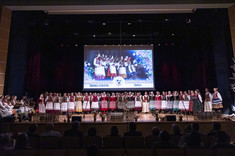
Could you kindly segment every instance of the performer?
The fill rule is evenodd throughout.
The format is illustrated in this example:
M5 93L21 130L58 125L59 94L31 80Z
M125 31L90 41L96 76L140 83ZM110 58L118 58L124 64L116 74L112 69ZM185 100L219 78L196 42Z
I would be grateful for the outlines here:
M52 94L51 92L47 98L46 105L46 111L47 113L51 113L52 114L54 110L53 103L53 99Z
M118 111L122 111L126 109L125 95L121 93L118 93L118 102L117 107Z
M38 111L41 115L41 113L46 113L46 107L44 103L44 99L43 94L41 94L37 102L38 104Z
M96 111L100 110L99 109L98 99L97 94L96 92L95 92L92 97L91 102L92 100L91 106L91 110Z
M131 92L130 91L128 95L127 93L126 99L127 103L126 105L127 109L132 110L136 107L135 106L134 98Z
M80 92L78 92L75 98L76 104L76 111L77 113L81 113L82 111L82 105L83 107L82 102L82 100L83 98Z
M192 114L193 114L193 110L194 104L195 95L193 90L190 91L190 95L189 108L189 113Z
M135 109L134 107L135 111L136 111L140 112L142 109L142 98L139 92L138 94L137 92L137 96L135 98Z
M63 113L67 113L68 109L67 95L65 92L61 100L61 112Z
M54 111L56 114L60 113L61 110L60 105L60 98L58 93L55 94L57 95L55 95L53 100L54 102Z
M0 116L3 117L14 117L12 109L7 105L8 104L4 102L5 100L4 101L4 96L1 96L0 100L1 98L0 103Z
M157 110L161 110L161 104L162 106L161 102L161 98L162 98L159 91L156 92L155 101L155 105Z
M97 54L97 55L94 59L93 63L95 67L95 73L94 71L95 77L95 79L105 79L105 70L103 65L101 64L103 63L101 58L100 55L101 54Z
M214 88L213 90L214 90L212 102L212 107L214 111L216 111L221 112L223 108L222 101L222 97L220 93L218 92L218 88Z
M150 111L155 111L156 109L155 98L155 96L152 90L150 93L149 99L150 97L150 101L149 104L150 102L149 106L150 104L149 108L150 106Z
M90 104L91 98L88 94L87 91L83 97L83 111L84 113L89 112L91 111L91 107Z
M101 106L100 110L103 112L108 111L108 98L106 94L106 92L102 92L104 93L101 95Z
M116 110L116 105L117 97L116 97L114 92L113 92L111 97L109 98L110 102L109 109L112 111Z
M211 93L210 93L208 88L205 88L205 95L204 108L204 112L212 112L212 101L213 97Z
M183 101L184 103L184 98L183 91L180 91L179 98L179 110L181 111L185 111L185 107Z
M145 95L141 98L143 99L143 103L142 112L144 113L148 113L149 111L149 96L147 92L145 92Z
M168 91L167 100L167 106L166 108L171 114L173 109L174 98L171 93L171 91Z
M178 112L179 110L179 96L177 91L174 91L173 99L174 97L173 110L174 112Z
M123 56L121 56L121 58L119 62L119 76L124 77L122 78L127 78L126 69L125 65L124 64Z
M184 99L183 103L185 108L183 109L187 112L189 112L189 107L190 95L187 94L187 91L184 91L183 99Z
M68 107L68 112L75 112L75 102L74 104L75 100L75 97L73 93L72 92L69 98Z
M199 111L200 113L203 109L202 108L202 98L200 94L199 90L195 90L195 94L193 104L193 111L195 116L199 115L198 114Z
M111 80L112 79L117 76L117 73L115 64L114 60L115 61L113 56L112 56L109 63L108 74L106 75L110 76Z
M162 93L161 100L161 111L165 112L167 108L167 97L166 92L163 91Z

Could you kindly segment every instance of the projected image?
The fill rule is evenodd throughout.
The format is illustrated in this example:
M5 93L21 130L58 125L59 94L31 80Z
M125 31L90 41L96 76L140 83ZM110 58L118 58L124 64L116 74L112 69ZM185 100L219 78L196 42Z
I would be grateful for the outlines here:
M83 48L85 49L84 56L84 89L88 89L95 88L99 89L102 88L110 89L115 88L154 88L153 79L153 70L152 51L152 47L147 48L138 50L138 49L130 47L123 49L117 46L116 47L93 47L95 46L89 47L90 46Z

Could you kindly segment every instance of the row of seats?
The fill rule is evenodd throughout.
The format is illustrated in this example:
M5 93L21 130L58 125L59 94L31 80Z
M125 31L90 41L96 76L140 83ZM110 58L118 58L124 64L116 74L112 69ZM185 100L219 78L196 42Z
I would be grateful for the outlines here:
M60 137L62 138L56 137L39 137L41 138L35 137L30 137L29 142L29 146L35 149L56 149L60 148L67 149L75 149L86 148L93 144L94 144L99 148L109 149L130 148L130 149L135 148L151 148L154 142L159 142L160 138L158 136L144 137L146 138L139 136L126 137L114 136L109 136L102 138L98 136L86 136L81 138L79 137ZM172 137L170 142L176 144L177 146L179 139L180 141L180 136L176 137ZM217 140L213 139L212 138L213 142L210 141L210 144L212 144Z
M235 150L233 149L219 149L215 150L207 149L184 149L186 150L180 149L157 149L153 151L150 149L99 149L98 154L100 156L198 156L202 155L211 156L234 156L235 154ZM68 150L64 149L56 149L36 150L31 150L25 149L27 150L15 150L8 152L4 153L0 151L1 152L1 156L87 156L87 152L86 149L72 149Z

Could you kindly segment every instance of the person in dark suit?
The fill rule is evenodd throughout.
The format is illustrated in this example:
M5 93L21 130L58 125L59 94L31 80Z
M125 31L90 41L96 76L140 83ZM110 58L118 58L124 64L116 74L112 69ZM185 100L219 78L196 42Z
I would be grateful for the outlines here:
M143 135L142 132L138 131L136 131L136 123L132 122L130 122L129 125L129 131L124 133L124 136L142 136Z
M72 124L72 128L68 130L65 131L64 136L69 136L82 137L83 135L83 133L82 132L78 130L80 123L78 121L74 121Z
M213 145L211 147L212 149L227 148L231 148L235 149L235 146L231 144L230 145L229 139L230 141L229 137L226 132L220 131L217 133L217 138L218 138L217 142Z
M171 137L169 133L167 131L163 130L164 131L161 131L159 135L160 139L160 142L155 142L153 145L153 149L158 148L177 148L177 147L176 145L169 142L170 141L170 137Z

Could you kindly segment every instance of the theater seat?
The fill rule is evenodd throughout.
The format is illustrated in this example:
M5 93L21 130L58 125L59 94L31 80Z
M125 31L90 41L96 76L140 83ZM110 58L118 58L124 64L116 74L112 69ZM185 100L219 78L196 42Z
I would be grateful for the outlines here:
M82 140L83 144L82 147L85 148L87 148L92 145L95 145L99 148L103 147L102 146L102 138L98 136L85 136L85 138L84 136Z
M81 146L81 141L80 137L61 137L60 142L60 148L65 149L79 149Z
M123 148L123 138L119 136L107 136L103 138L103 148L108 149L114 149Z
M180 149L175 149L169 148L171 149L155 149L154 152L154 156L183 156L184 155L184 151Z
M203 155L208 156L213 156L213 150L209 149L202 149L197 148L193 149L185 149L185 156L205 156Z
M40 149L55 149L59 148L60 142L60 138L58 137L40 137Z
M216 149L215 151L215 155L213 156L235 156L235 148L224 148L222 149Z
M39 137L29 137L29 146L34 149L38 149L39 147Z
M126 156L153 156L153 154L152 149L126 149Z
M87 156L87 150L85 149L70 149L68 150L67 151L67 155L65 156Z
M144 137L140 136L126 136L128 137L124 137L124 140L125 148L144 148Z
M171 136L170 141L170 143L172 143L176 145L178 145L179 142L181 138L181 136Z
M159 142L160 140L161 139L157 136L147 136L145 139L145 147L150 148L151 148L154 142Z
M67 156L67 154L66 150L62 149L41 149L39 152L39 156ZM33 156L35 155L30 155Z
M10 151L8 156L39 156L39 151L37 150L26 149L23 149L19 150L14 150ZM1 154L3 153L0 153L1 156L3 156Z
M125 150L123 149L100 149L99 152L99 156L125 156Z

